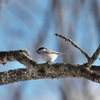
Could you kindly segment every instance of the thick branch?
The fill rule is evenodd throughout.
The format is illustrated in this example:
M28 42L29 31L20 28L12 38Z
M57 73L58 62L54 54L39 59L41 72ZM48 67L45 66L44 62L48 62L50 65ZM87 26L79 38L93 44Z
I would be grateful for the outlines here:
M34 71L35 73L37 71L37 67L36 67L38 63L39 62L37 62L30 57L29 58L28 51L26 50L17 50L15 51L6 51L0 52L0 64L5 64L7 62L13 61L17 61L23 64Z
M81 48L77 45L70 39L62 35L56 34L54 35L58 36L59 36L59 37L68 41L75 47L79 49L82 53L83 55L84 53L84 55L88 60L90 58L86 52Z
M99 67L99 74L98 74L91 72L97 68L95 67L97 66L93 66L90 68L93 70L89 71L85 69L85 63L83 67L83 65L79 65L65 64L55 63L57 64L53 64L49 66L47 65L39 65L41 66L37 73L35 73L30 69L25 68L13 70L6 71L4 72L0 72L0 85L2 85L10 83L22 81L36 79L43 79L47 78L51 79L56 78L61 78L76 77L82 77L90 80L96 82L100 83L100 66L98 66L96 67ZM46 73L44 72L46 68L47 71L47 69L50 70Z

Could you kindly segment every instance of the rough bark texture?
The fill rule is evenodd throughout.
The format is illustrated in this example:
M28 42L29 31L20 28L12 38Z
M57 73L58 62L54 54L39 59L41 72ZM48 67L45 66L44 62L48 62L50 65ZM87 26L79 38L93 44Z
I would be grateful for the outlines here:
M27 68L18 69L14 70L4 71L6 72L0 72L0 85L2 85L10 83L22 81L36 79L41 79L48 78L52 79L55 78L59 78L76 77L82 77L90 80L96 82L100 83L100 66L96 66L92 65L94 62L98 57L100 53L100 45L95 52L92 57L89 57L88 54L87 54L81 49L79 49L81 47L77 46L74 42L74 44L76 47L77 48L84 54L88 60L87 63L85 63L81 65L76 64L60 63L51 64L43 63L45 64L40 64L34 60L28 55L28 51L26 50L7 51L0 52L0 64L6 64L8 62L13 61L17 61L25 65ZM63 38L60 34L61 38L67 39L63 36ZM69 41L73 42L72 40Z
M93 66L92 65L91 70L88 70L83 67L87 65L83 64L85 65L79 65L67 64L63 64L58 63L50 65L51 69L49 68L46 69L50 70L50 74L49 72L47 73L43 72L45 71L45 68L41 68L41 66L38 71L36 72L38 73L34 73L34 71L30 69L26 68L11 70L3 72L0 72L0 85L2 85L10 83L22 81L36 79L43 79L47 78L51 79L56 78L61 78L76 77L82 77L90 80L96 82L100 83L100 66ZM48 67L48 65L45 66Z

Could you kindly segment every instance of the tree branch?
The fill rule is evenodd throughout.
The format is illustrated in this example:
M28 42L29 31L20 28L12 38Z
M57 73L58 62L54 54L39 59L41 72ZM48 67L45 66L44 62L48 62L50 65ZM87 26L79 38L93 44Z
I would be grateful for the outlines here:
M91 68L92 70L90 71L86 69L85 68L83 65L79 65L65 64L55 63L57 64L52 64L51 68L47 70L51 70L50 69L52 70L50 72L52 73L44 73L45 68L41 69L43 68L40 68L37 73L34 73L34 71L30 69L26 68L19 69L6 71L4 72L0 72L0 85L2 85L15 82L30 80L35 79L41 79L50 78L48 79L61 78L76 77L81 77L91 80L91 81L100 83L100 66L98 66L99 67L98 74L92 72L97 68L97 66L93 66Z
M84 55L87 59L88 60L86 68L90 69L90 68L95 61L98 57L100 54L100 44L96 51L93 55L92 57L89 57L87 53L83 50L70 39L62 35L56 34L54 35L61 37L59 38L65 39L65 42L67 40L68 41L75 47L79 49Z
M0 64L6 64L7 62L16 61L17 61L25 65L27 68L18 69L14 70L4 71L6 72L0 72L0 85L16 82L35 79L41 79L48 78L52 79L55 78L59 78L76 77L82 77L91 80L91 81L100 83L100 66L96 66L92 65L94 62L98 57L100 53L100 45L98 48L95 52L92 57L90 57L79 47L71 40L61 35L57 35L59 36L63 38L64 38L70 42L84 54L88 60L87 63L81 65L75 64L60 63L50 64L46 64L48 63L41 64L37 62L29 56L28 52L27 50L23 50L7 51L1 51L0 54Z
M8 62L15 61L17 61L23 64L34 71L35 73L37 70L37 66L36 68L37 64L40 64L34 60L30 57L29 56L28 51L26 50L17 50L15 51L6 51L0 52L0 64L4 64Z
M87 59L91 59L90 58L86 52L81 48L77 45L70 39L69 38L62 35L56 34L54 35L61 37L59 38L65 39L65 42L67 40L69 42L75 47L79 49L82 53L83 55L84 53L84 55Z

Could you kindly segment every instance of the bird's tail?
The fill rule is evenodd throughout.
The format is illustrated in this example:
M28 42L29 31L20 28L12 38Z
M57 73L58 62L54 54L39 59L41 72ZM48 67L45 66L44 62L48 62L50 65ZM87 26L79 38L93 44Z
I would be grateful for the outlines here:
M62 55L67 54L71 55L73 53L58 53L58 55Z

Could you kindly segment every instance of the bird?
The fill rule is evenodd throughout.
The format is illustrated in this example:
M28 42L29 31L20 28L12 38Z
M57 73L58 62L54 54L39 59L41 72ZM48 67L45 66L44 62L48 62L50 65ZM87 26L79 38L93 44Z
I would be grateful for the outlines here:
M43 60L47 61L47 63L50 63L54 61L59 55L63 55L67 53L62 53L50 50L48 50L48 49L44 47L40 47L36 52L38 53ZM70 52L70 54L71 54L71 53Z

